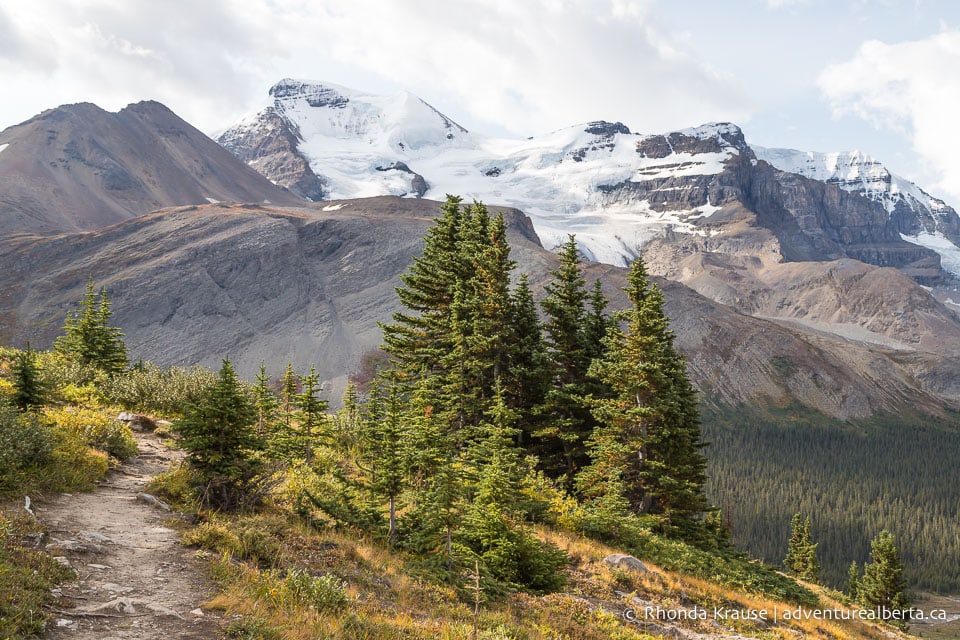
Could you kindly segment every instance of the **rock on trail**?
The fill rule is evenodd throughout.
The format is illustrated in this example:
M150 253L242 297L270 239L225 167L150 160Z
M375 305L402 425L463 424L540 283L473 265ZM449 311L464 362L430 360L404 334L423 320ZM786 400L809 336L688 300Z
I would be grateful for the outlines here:
M213 638L218 636L218 620L216 614L200 611L201 604L211 596L213 587L205 575L202 561L178 543L178 534L165 523L173 516L155 503L138 498L151 478L167 469L179 456L163 446L154 434L136 434L141 454L114 471L90 494L63 494L34 504L35 516L49 528L46 549L77 572L77 578L58 589L60 598L45 637L51 639L95 640L197 638Z

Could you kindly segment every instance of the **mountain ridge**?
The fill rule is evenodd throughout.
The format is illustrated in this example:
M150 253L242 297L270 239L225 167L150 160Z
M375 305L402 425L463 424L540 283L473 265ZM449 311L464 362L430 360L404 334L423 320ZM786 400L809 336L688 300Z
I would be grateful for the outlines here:
M159 102L142 100L113 113L87 102L53 108L0 133L0 216L8 232L55 232L97 229L164 206L215 201L270 201L280 205L297 203L300 199L267 181Z
M299 194L336 198L377 195L441 198L445 192L518 208L530 215L547 248L556 247L573 231L587 257L612 264L627 264L650 240L683 233L693 240L715 232L724 215L719 213L732 187L742 192L741 205L759 215L752 226L787 225L771 230L782 239L801 235L812 249L785 246L783 260L803 260L851 257L882 266L898 266L925 284L935 284L960 274L960 218L953 209L902 178L891 179L901 200L876 198L876 192L814 174L784 171L767 148L757 155L739 127L730 123L713 123L662 134L639 134L620 122L596 121L521 140L501 140L465 131L422 100L404 92L392 97L375 96L336 85L285 79L271 89L272 103L222 134L217 140L254 167L295 190L301 181L324 187ZM748 183L762 162L786 174L802 176L819 185L809 197L819 199L830 212L809 225L783 202L774 203L773 211L756 211ZM849 217L843 208L852 209L851 217L869 220L870 237L848 237L836 219ZM258 155L258 128L288 140L282 152ZM406 118L396 96L422 104L429 116ZM270 165L303 167L298 175L274 171ZM794 185L766 188L788 192ZM779 182L796 183L796 178L782 178Z

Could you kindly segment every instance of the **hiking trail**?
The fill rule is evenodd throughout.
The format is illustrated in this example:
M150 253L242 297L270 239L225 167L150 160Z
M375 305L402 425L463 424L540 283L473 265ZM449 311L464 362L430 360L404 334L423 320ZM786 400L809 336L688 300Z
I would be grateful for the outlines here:
M154 433L134 433L140 454L112 471L89 493L57 494L36 502L33 507L36 516L49 530L44 542L49 553L70 563L78 576L55 591L60 595L44 637L50 639L95 640L196 638L218 638L219 618L215 613L200 610L201 604L214 594L214 586L206 576L203 561L192 551L181 546L176 532L168 523L178 516L144 493L147 482L181 460L182 454L167 448Z

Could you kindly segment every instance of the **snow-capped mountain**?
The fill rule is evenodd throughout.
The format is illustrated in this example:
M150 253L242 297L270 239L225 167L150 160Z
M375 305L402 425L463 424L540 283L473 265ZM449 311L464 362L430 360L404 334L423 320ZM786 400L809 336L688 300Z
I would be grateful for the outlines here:
M931 195L914 183L889 171L879 160L859 151L825 153L761 147L754 145L753 149L757 157L784 171L799 174L812 179L836 185L845 190L861 194L870 199L881 203L900 228L901 235L905 241L931 248L940 254L944 268L954 273L960 273L960 220L956 211L942 200Z
M525 139L498 139L467 131L422 100L404 91L388 96L372 95L332 84L285 79L275 85L262 109L224 132L217 141L272 180L311 200L393 195L441 199L448 193L518 208L529 215L545 246L553 248L574 232L585 254L600 262L624 265L652 241L676 237L711 251L731 242L730 216L747 211L755 217L752 223L773 233L782 260L815 260L851 257L883 266L897 266L929 281L942 265L960 275L960 220L954 210L863 155L819 154L750 148L738 126L718 122L671 133L651 135L635 133L622 123L592 122ZM784 189L790 173L851 193L850 197L822 197L809 191L820 187L805 183Z

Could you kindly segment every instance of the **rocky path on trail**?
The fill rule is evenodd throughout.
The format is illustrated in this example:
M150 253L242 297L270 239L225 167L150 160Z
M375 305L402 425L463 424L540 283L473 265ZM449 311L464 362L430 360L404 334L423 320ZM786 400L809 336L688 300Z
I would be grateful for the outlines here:
M59 599L45 636L49 639L94 640L200 638L218 637L219 620L213 613L199 610L202 603L211 597L214 587L205 576L203 561L179 544L177 533L168 524L175 515L142 493L150 480L179 460L179 454L165 447L152 433L136 434L140 454L109 474L92 493L62 494L33 504L36 516L47 528L46 548L53 555L71 564L78 578L59 587Z

